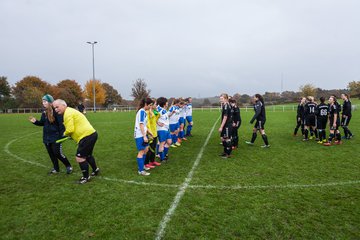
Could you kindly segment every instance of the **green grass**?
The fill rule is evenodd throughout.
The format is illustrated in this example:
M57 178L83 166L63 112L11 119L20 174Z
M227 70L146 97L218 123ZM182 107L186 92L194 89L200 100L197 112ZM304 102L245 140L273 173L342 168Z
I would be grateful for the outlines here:
M271 145L271 149L261 149L262 140L259 135L254 147L245 145L244 140L250 139L252 126L248 122L253 113L242 111L243 124L240 129L240 148L234 152L232 159L224 160L217 156L222 150L216 126L188 188L166 227L164 239L360 239L360 163L358 136L340 146L323 147L313 142L302 142L300 137L293 137L292 133L295 122L295 112L267 112L266 130ZM56 176L46 176L50 166L50 161L42 144L41 129L29 123L26 114L0 115L1 144L0 159L0 195L0 239L154 239L160 223L192 167L211 129L219 115L217 111L195 111L193 137L180 148L170 150L170 159L168 163L152 170L149 177L137 176L136 150L133 138L134 113L89 113L88 118L100 134L95 150L95 156L103 174L84 186L73 183L81 176L80 171L74 160L76 145L72 140L63 143L64 151L75 167L74 174L66 175L62 167L62 173ZM360 118L355 111L350 127L357 135ZM37 166L24 161L42 164Z

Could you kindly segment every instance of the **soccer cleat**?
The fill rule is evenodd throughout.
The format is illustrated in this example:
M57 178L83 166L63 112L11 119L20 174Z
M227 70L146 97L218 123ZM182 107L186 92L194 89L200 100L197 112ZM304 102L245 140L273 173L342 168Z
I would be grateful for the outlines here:
M226 156L228 154L224 153L219 154L220 157Z
M174 144L178 147L181 146L181 143L177 142Z
M159 166L162 164L160 163L155 161L151 163L152 165Z
M146 171L151 169L149 168L145 166L144 165L144 170L146 170Z
M323 144L323 141L319 141L316 143L320 144Z
M150 164L146 164L145 167L149 169L152 169L156 167Z
M261 148L270 148L270 145L262 145Z
M59 173L60 172L54 169L53 169L47 174L50 175L54 175Z
M328 141L325 139L321 142L326 143Z
M90 175L88 178L82 177L79 179L78 183L80 184L84 184L88 182L89 182L90 178Z
M175 144L171 144L170 147L174 148L178 148L177 147Z
M309 139L311 140L315 137L312 136L310 136Z
M305 138L301 141L309 141L309 139Z
M220 156L224 159L232 158L231 157L231 156L227 154L222 155L224 156Z
M337 141L339 140L333 142L335 143L333 144L337 145L341 145L342 143L342 141Z
M91 173L91 176L98 176L100 172L100 169L99 168L95 168L97 169Z
M187 138L183 137L182 139L183 141L187 141Z
M254 143L247 141L244 142L249 145L254 145Z
M68 167L66 167L66 174L68 174L72 173L72 167L70 166Z
M138 171L138 174L142 176L148 176L151 174L145 171Z
M331 146L331 143L329 142L325 142L327 143L323 143L323 146Z
M179 143L181 143L182 141L179 137L177 141Z
M315 141L319 141L319 138L316 138Z

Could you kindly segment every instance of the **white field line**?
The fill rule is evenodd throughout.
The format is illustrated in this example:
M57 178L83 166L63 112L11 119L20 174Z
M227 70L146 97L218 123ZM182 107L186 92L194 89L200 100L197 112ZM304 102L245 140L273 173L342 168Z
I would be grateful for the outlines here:
M4 147L4 152L5 152L11 156L23 162L38 166L41 167L46 168L48 167L44 165L37 162L30 161L25 159L10 152L9 147L12 143L22 138L25 138L31 135L38 133L39 132L33 132L35 133L28 134L24 136L14 139L8 142Z
M156 240L159 240L163 238L165 231L167 225L175 211L187 188L188 188L191 181L193 177L195 170L199 164L203 154L204 150L204 149L208 143L211 136L214 130L216 125L220 118L220 116L215 122L198 154L196 159L188 175L185 179L183 183L180 187L170 207L166 213L163 217L162 221L160 222L159 227L156 234Z
M360 180L348 180L350 181L331 182L325 183L303 184L294 184L272 185L237 185L233 186L219 185L188 185L188 188L195 189L206 189L229 190L245 190L268 189L292 189L299 188L297 189L306 188L312 188L333 187L340 186L353 185L360 184ZM174 184L150 183L144 182L140 182L132 180L127 180L115 178L111 178L99 176L99 178L109 181L117 182L127 184L146 186L164 187L173 188L178 188L182 185ZM23 162L37 166L46 168L48 167L37 162L33 162L25 159L13 153L9 149L10 145L21 138L25 138L31 135L38 133L39 132L33 132L35 133L28 134L24 136L14 139L8 142L4 147L4 152L17 159Z

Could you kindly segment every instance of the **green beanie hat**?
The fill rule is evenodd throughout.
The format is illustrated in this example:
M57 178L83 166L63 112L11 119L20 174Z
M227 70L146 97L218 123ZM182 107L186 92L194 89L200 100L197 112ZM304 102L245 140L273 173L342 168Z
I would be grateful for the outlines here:
M43 96L42 100L44 100L50 103L51 103L55 100L54 99L51 95L47 94Z

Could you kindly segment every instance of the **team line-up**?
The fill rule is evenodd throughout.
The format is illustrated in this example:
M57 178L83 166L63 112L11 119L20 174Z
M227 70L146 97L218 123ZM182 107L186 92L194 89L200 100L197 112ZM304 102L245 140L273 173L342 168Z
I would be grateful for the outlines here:
M192 101L191 97L184 99L174 99L170 107L166 97L155 98L145 98L140 101L135 118L134 137L137 150L137 160L138 174L142 176L150 175L149 170L159 166L168 160L169 148L180 147L183 141L187 141L192 136L191 132L193 127L192 108ZM44 108L40 120L30 116L29 120L35 125L43 127L43 142L54 166L48 174L55 174L60 173L59 160L65 165L67 174L72 173L73 169L71 164L62 151L62 141L71 138L77 142L76 159L83 175L77 183L84 184L90 180L90 176L97 176L100 172L93 155L93 151L98 135L96 131L82 112L67 106L66 102L60 99L54 100L51 95L47 94L41 99ZM327 104L322 96L319 104L316 103L313 97L302 98L298 106L296 118L297 122L294 132L295 137L300 127L304 141L308 141L314 134L317 142L327 146L334 144L341 144L340 125L344 130L344 139L350 139L354 136L348 127L351 119L351 103L348 94L342 94L343 104L342 109L335 96L330 96ZM223 151L220 155L224 159L231 158L232 151L238 147L238 130L241 125L241 119L240 110L235 100L224 93L220 95L221 111L221 121L219 131ZM250 121L251 124L255 122L251 140L244 143L253 146L259 132L264 142L263 148L269 148L270 146L265 130L266 116L264 98L259 94L254 94L253 99L254 114ZM326 126L329 122L330 132L328 139L326 139ZM89 164L92 170L89 174ZM157 156L160 161L156 161Z

